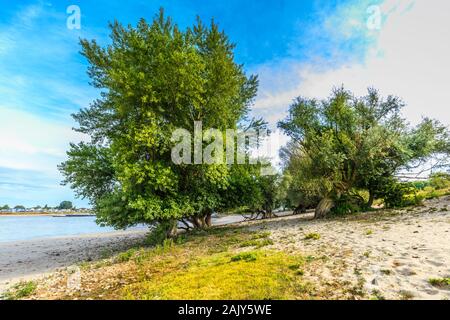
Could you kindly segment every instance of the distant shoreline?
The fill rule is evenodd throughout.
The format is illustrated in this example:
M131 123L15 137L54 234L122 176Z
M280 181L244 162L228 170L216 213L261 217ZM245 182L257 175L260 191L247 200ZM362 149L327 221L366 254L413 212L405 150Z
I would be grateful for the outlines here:
M27 217L46 216L62 216L60 217L68 216L68 217L72 216L76 217L85 216L95 216L95 214L83 213L72 213L74 214L69 213L65 214L66 213L32 213L28 212L26 213L0 213L0 217Z

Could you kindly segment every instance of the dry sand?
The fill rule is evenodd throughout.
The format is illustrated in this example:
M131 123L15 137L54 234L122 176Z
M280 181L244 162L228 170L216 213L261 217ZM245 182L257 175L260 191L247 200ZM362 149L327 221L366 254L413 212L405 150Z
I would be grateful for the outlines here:
M312 214L291 217L267 223L264 228L272 233L270 237L274 242L273 247L284 251L300 253L304 255L319 258L323 263L317 264L317 268L307 275L312 282L349 284L365 293L364 298L407 299L450 299L450 288L436 288L429 283L429 278L443 278L450 277L450 197L427 201L424 206L405 210L381 211L356 215L349 218L320 221L311 220ZM315 233L321 235L319 240L306 240L306 234ZM332 292L329 298L342 298L337 289L334 297Z

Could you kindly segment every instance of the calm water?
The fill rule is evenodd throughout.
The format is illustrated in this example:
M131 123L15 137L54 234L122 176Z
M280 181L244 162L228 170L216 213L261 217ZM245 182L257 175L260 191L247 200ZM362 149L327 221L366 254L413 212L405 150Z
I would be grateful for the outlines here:
M0 216L0 242L26 240L38 238L46 238L51 237L66 236L114 231L114 228L105 227L101 227L96 224L94 216L82 217L62 217L40 216L32 217L28 216L10 217ZM140 229L144 228L143 226L132 229Z

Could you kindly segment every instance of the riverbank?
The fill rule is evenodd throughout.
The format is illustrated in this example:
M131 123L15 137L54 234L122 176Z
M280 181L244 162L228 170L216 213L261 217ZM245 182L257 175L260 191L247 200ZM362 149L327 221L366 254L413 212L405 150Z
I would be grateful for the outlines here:
M447 283L450 279L450 196L427 201L421 206L395 210L381 210L325 220L313 220L311 214L284 217L260 221L241 222L209 230L182 235L176 240L154 249L137 245L131 249L108 258L82 264L79 276L79 288L68 287L71 277L70 269L62 269L34 283L35 288L28 298L37 299L265 299L450 299L450 287Z
M113 254L128 249L133 246L141 244L145 237L147 230L134 230L132 231L123 231L82 235L67 237L60 237L0 243L0 292L15 283L22 281L38 278L59 268L63 268L79 263L92 261L108 257Z

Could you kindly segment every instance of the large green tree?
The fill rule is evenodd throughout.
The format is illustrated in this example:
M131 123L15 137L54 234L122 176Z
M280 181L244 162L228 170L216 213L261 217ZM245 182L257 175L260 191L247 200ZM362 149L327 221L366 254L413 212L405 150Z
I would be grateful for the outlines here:
M316 218L324 217L339 202L349 203L354 200L360 202L361 198L351 192L356 188L367 189L370 195L367 206L371 205L375 196L381 193L387 182L391 182L399 170L421 165L433 155L449 152L449 142L447 129L436 121L425 119L418 126L411 128L400 115L403 103L399 98L392 96L383 99L376 90L370 89L365 97L356 97L342 87L334 90L329 98L321 101L299 97L290 107L288 117L278 124L292 140L285 150L285 170L293 176L292 187L300 193L309 196L319 196L321 199L316 208Z
M90 136L90 141L71 145L67 160L59 167L65 178L64 183L72 186L80 196L88 198L92 204L100 223L122 228L138 223L148 223L158 221L170 221L173 228L177 219L186 218L196 226L209 226L212 212L223 205L221 195L232 183L230 166L222 163L204 164L174 164L171 158L171 150L176 142L172 140L172 134L178 127L194 134L194 121L201 121L203 131L213 127L220 130L235 129L244 124L256 126L262 125L261 121L248 121L248 112L257 90L257 77L246 76L242 66L234 62L234 46L213 21L206 27L200 20L191 28L182 31L161 11L149 25L143 18L135 28L131 26L124 27L117 22L111 24L111 44L105 47L99 46L96 41L81 40L82 52L89 63L89 75L93 85L101 90L101 98L73 116L80 126L76 130Z

